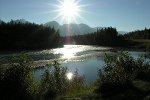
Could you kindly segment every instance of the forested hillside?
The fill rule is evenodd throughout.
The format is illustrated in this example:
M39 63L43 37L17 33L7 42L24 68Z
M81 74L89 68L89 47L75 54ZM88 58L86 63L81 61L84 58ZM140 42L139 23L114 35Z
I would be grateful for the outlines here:
M146 28L143 30L138 30L131 32L128 33L124 35L126 37L124 38L131 39L150 39L150 29L146 29Z
M24 50L31 49L39 49L48 48L57 47L59 44L59 31L57 31L53 28L47 27L42 26L44 25L39 25L32 23L26 22L24 23L20 22L16 22L12 20L11 21L7 23L3 22L0 23L0 49L3 50L11 50L26 49Z
M116 28L109 27L107 28L103 28L99 29L98 28L96 32L83 35L79 35L71 36L64 37L64 41L65 39L67 44L68 43L71 41L77 44L81 44L94 45L110 46L124 46L126 45L124 37L121 35L119 35L116 29Z

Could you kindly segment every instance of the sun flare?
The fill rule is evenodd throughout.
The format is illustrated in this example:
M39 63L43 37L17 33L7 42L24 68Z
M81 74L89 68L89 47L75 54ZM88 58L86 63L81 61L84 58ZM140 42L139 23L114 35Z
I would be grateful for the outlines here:
M80 7L78 4L77 0L64 0L62 3L61 1L59 7L58 5L60 14L63 18L64 19L68 22L66 23L69 23L74 20L75 20L75 19L78 15L79 17Z
M74 22L76 23L77 22L77 18L85 19L80 15L82 13L80 12L85 12L82 8L88 5L82 5L80 4L81 0L56 0L60 3L58 4L54 4L56 5L51 4L57 8L53 11L56 12L58 12L58 15L53 19L61 18L61 21L63 21L69 24L69 23Z
M72 0L68 0L64 1L60 7L61 13L66 17L69 19L69 18L77 16L79 13L79 9L76 3Z

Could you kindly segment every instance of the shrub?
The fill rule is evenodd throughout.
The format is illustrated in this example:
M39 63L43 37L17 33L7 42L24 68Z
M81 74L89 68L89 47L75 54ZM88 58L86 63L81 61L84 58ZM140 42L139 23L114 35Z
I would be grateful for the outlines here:
M66 92L66 88L68 84L67 81L66 77L67 69L68 68L61 67L59 63L55 61L54 64L49 66L49 64L46 68L45 71L42 76L40 86L40 91L42 98L48 99L52 99L56 97L58 95L60 95Z
M66 75L68 71L68 69L64 67L61 67L59 63L56 61L54 61L52 65L49 65L45 66L45 71L42 76L40 80L38 82L34 80L34 69L35 68L31 67L32 63L32 61L26 54L22 54L19 58L13 58L13 63L9 64L9 67L5 68L3 67L5 66L0 66L0 99L3 100L11 100L9 99L16 100L31 100L35 99L45 100L53 100L55 97L60 96L64 96L71 92L79 90L83 88L84 88L84 77L79 75L77 70L70 81L67 77Z
M22 54L18 59L13 59L17 62L16 63L10 64L8 68L2 71L1 69L1 73L4 73L2 74L1 75L1 81L0 90L1 98L2 100L6 100L13 99L11 100L22 99L20 100L29 99L33 99L35 95L34 94L35 92L34 87L33 72L33 68L30 66L31 62L31 61L26 54Z
M105 65L102 70L101 68L99 71L99 77L97 93L99 93L105 98L114 99L112 98L121 100L123 99L127 100L124 98L128 97L128 99L138 100L141 99L144 94L139 90L135 88L132 82L133 80L138 79L142 79L141 75L144 74L146 74L150 72L149 69L149 64L145 62L146 61L142 58L139 58L135 59L127 53L125 53L121 52L121 53L115 55L109 56L108 57L106 53L105 61ZM137 98L136 96L137 94Z
M84 76L79 75L78 70L77 68L74 73L74 77L73 78L70 82L70 87L68 87L72 90L70 91L78 90L82 90L85 86L85 80Z
M58 96L64 96L71 92L76 91L84 87L84 79L82 75L81 77L78 73L78 71L76 71L71 80L68 80L66 74L67 76L68 69L64 67L60 66L60 65L57 61L53 61L55 62L51 65L47 65L47 67L45 67L45 71L42 76L40 83L40 90L41 98L48 99L53 99Z

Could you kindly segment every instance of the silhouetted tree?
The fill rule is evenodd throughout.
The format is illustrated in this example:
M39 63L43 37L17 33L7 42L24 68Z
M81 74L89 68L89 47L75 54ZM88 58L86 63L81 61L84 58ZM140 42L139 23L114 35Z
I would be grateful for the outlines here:
M63 38L64 40L64 41L68 39L69 37L70 41L68 42L75 42L77 44L81 44L96 45L111 46L121 46L119 45L123 46L122 45L124 46L125 42L124 37L118 34L117 30L116 29L116 28L109 27L107 28L97 29L97 31L96 32L83 35L69 36Z
M150 29L145 28L144 30L138 30L131 32L128 33L124 35L126 37L124 38L131 39L150 39Z
M39 25L32 23L26 22L24 23L12 20L11 21L7 23L3 22L0 23L0 49L3 50L12 50L29 49L38 49L49 48L56 47L58 46L60 42L59 41L60 36L59 35L59 31L57 31L53 28L42 26L44 25Z

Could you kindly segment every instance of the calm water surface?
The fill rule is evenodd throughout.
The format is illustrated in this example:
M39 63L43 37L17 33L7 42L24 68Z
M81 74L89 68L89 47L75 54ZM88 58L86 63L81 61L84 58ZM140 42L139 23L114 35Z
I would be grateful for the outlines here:
M79 45L65 45L64 48L55 49L54 51L58 52L55 54L59 54L61 55L60 57L67 59L65 60L60 62L63 67L67 67L69 70L69 71L73 73L77 68L78 70L80 75L84 75L86 80L86 84L91 84L95 82L98 77L98 69L102 68L104 65L104 57L100 54L106 52L111 52L112 50L112 48L102 47L91 46ZM132 51L128 52L135 58L137 58L142 55L146 54L146 52L140 52ZM35 75L37 79L41 76L44 71L45 70L41 69L36 71Z
M30 52L26 52L34 61L39 62L45 62L42 64L46 64L49 62L54 59L59 60L60 60L60 62L63 67L67 67L69 70L69 71L73 73L77 68L78 70L80 75L84 75L86 80L86 84L89 84L94 83L98 76L98 69L102 68L104 64L104 58L103 56L104 52L110 53L114 50L112 48L106 47L93 46L83 45L64 45L64 47L63 48L59 48L47 50L36 51ZM10 57L12 56L16 56L16 57L20 55L20 53L11 54L11 53L9 54L1 54L0 57L0 62L5 63L7 63L7 60L12 58ZM131 51L133 52L129 52L132 56L136 58L142 55L146 54L146 52L141 52ZM37 69L35 72L35 78L38 80L44 71L44 69ZM38 64L37 65L38 67Z

